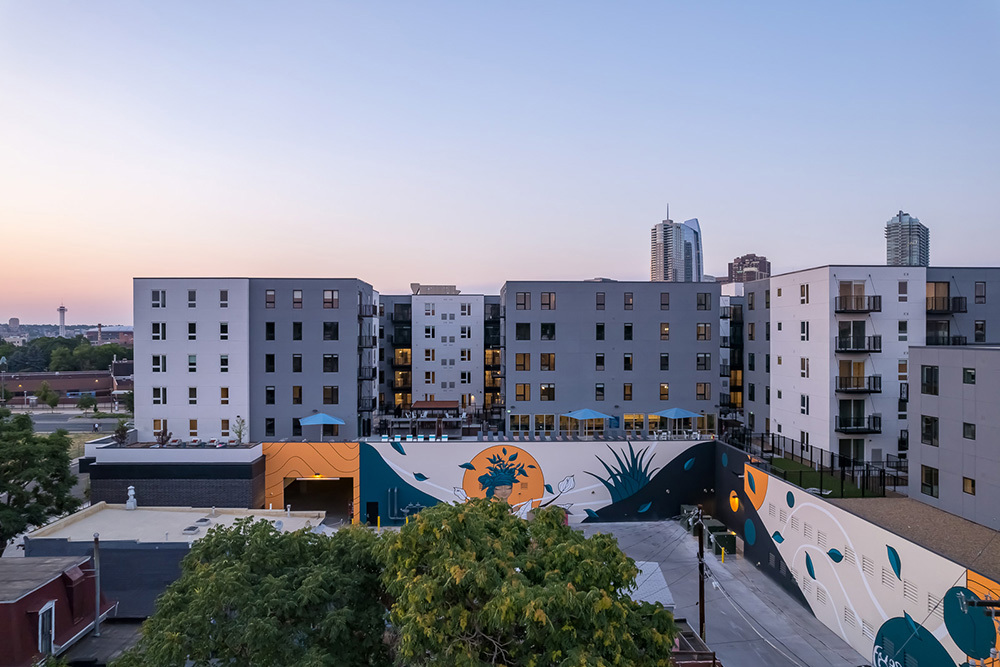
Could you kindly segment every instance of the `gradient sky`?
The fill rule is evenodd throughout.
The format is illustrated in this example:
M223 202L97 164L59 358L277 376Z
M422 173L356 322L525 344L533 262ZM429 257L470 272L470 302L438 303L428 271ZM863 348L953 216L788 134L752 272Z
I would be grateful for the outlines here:
M409 282L456 283L467 292L496 292L506 279L649 279L649 231L670 205L672 219L700 218L707 273L725 274L727 261L748 251L768 255L775 273L829 263L885 263L883 224L901 208L930 226L934 265L997 265L1000 236L1000 3L991 0L871 2L517 2L183 2L65 2L1 0L0 16L0 321L54 322L60 301L68 305L68 323L131 323L131 278L136 275L360 277L384 293L407 293Z

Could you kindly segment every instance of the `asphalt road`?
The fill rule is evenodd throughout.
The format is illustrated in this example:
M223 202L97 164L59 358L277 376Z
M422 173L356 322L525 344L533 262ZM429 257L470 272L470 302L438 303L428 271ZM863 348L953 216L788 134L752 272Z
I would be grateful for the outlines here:
M81 417L81 411L65 412L51 412L41 409L26 412L32 417L36 433L49 433L60 429L64 429L70 432L91 432L95 423L100 424L100 432L106 435L112 432L117 424L117 418L94 419L93 417Z

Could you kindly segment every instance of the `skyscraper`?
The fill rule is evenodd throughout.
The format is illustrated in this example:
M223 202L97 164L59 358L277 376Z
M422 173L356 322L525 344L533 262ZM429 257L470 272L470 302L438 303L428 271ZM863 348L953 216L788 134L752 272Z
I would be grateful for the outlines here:
M669 207L666 220L653 226L651 233L651 281L690 282L700 282L704 280L702 253L701 230L696 217L679 224L669 219Z
M728 278L718 279L719 283L748 282L769 277L771 274L771 265L765 256L758 256L751 253L735 258L728 266Z
M929 230L916 218L900 210L897 215L888 221L885 228L887 265L892 266L929 266Z

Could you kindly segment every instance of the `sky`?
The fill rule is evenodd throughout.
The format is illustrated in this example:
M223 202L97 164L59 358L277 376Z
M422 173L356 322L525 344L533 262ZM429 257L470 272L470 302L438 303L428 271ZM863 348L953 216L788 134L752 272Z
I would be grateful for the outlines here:
M411 282L456 284L466 292L496 293L505 280L610 278L649 280L649 228L664 217L701 220L706 273L724 275L730 259L748 252L767 255L775 273L831 263L885 264L884 224L902 208L930 227L932 265L997 265L1000 236L1000 3L993 1L698 2L636 1L372 2L130 1L0 1L0 322L55 323L60 302L68 307L67 323L131 323L132 276L359 277L383 293L408 293Z

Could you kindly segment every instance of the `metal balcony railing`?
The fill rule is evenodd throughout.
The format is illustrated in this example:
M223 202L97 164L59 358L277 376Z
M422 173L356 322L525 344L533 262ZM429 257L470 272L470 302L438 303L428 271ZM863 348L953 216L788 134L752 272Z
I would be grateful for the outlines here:
M881 295L868 295L866 296L841 296L835 297L835 313L858 313L881 312L882 308Z
M720 310L720 319L730 319L732 314L732 310L731 306L723 306Z
M876 434L882 432L881 415L878 414L858 417L837 415L836 419L835 432L854 434Z
M358 374L359 379L366 380L372 380L376 379L377 375L377 369L373 367L367 367L363 366L359 368Z
M929 314L944 314L963 313L967 312L967 297L926 297L926 312Z
M359 318L365 318L376 317L378 313L378 307L373 304L363 304L359 306L358 314Z
M872 376L839 376L835 378L835 391L845 393L882 393L882 380L880 375L874 375Z
M967 336L953 336L936 334L927 336L925 342L929 346L962 346L967 345Z
M377 399L373 398L362 397L358 399L358 410L361 412L369 412L375 410L376 400Z
M367 348L375 348L377 345L377 337L373 335L359 335L358 340L358 347L362 349Z
M839 336L835 338L835 350L839 353L876 353L882 351L882 339L880 335L874 336Z
M719 368L719 373L720 377L727 378L730 376L730 368L729 364L721 364Z
M720 336L720 348L730 348L732 342L731 337L727 336Z

